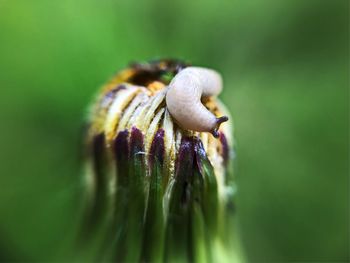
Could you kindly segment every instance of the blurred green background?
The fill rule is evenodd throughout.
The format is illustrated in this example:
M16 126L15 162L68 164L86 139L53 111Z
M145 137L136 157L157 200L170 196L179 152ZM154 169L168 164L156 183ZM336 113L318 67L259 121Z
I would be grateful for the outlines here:
M247 256L251 262L348 261L349 245L348 116L348 85L349 81L348 22L349 2L345 0L321 1L306 0L284 1L235 0L197 1L180 0L176 1L48 0L0 0L0 112L1 122L0 145L0 261L48 261L65 259L65 251L70 244L67 240L76 221L78 192L81 129L87 106L101 84L130 62L162 57L184 58L194 64L217 68L224 76L225 88L221 97L234 116L237 145L236 176L238 185L237 212L242 240Z

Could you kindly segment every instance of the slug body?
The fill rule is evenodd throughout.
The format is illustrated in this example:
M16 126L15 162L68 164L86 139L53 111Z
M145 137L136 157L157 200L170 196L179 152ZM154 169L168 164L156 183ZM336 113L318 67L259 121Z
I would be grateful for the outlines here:
M166 97L166 101L167 107L171 115L181 127L188 130L192 130L200 132L211 132L216 137L218 137L218 129L220 124L228 120L228 117L224 116L218 118L203 105L200 99L204 97L216 96L222 91L222 79L219 73L213 70L199 67L187 67L178 73L172 80L169 85Z

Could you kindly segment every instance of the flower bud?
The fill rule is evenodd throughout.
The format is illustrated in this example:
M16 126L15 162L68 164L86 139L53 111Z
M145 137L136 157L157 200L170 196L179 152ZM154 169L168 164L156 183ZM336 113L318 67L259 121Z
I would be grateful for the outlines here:
M124 262L241 262L234 228L233 211L232 151L233 143L230 121L219 126L216 139L211 133L184 130L169 113L165 100L169 83L188 64L174 60L161 60L142 64L135 64L117 74L111 81L104 86L90 109L86 139L85 186L84 241L90 256L97 260ZM201 103L217 117L230 115L216 97L204 97ZM187 116L193 119L197 116Z

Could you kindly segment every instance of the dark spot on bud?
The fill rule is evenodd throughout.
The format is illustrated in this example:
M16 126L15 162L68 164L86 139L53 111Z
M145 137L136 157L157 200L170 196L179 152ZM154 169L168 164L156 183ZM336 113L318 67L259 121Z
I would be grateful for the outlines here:
M176 162L175 175L179 189L177 190L181 192L181 196L180 200L183 205L187 205L190 200L190 194L191 192L189 188L191 186L190 182L192 178L194 170L194 144L193 137L183 137L181 143L178 155Z
M219 135L219 139L222 145L222 153L221 153L224 160L224 165L226 166L229 159L229 147L226 136L221 132Z
M117 161L120 160L121 160L129 155L128 140L128 131L126 130L119 132L117 136L114 141L114 150Z
M133 191L134 189L136 195L142 195L143 191L144 183L144 178L146 174L145 159L144 140L143 134L137 127L132 127L130 138L130 157L128 161L129 165L129 182L130 180L129 188Z
M116 160L117 171L117 175L119 178L123 178L127 181L127 160L129 155L128 134L129 134L127 130L126 130L119 132L116 138L115 137L113 148Z
M201 140L197 137L195 139L194 149L196 156L196 161L197 167L200 173L203 174L203 165L202 160L207 159L207 155Z
M178 154L177 162L176 166L177 170L181 170L181 167L183 163L187 163L188 161L188 157L192 158L193 161L193 139L189 137L183 137L181 142L180 147Z
M135 158L138 155L144 155L144 148L143 135L141 131L137 128L136 127L132 127L130 139L130 156L131 158Z
M165 151L164 144L164 131L163 129L159 129L156 133L153 139L152 144L150 150L149 162L151 170L154 165L154 162L159 162L160 165L163 165L164 159L164 149Z

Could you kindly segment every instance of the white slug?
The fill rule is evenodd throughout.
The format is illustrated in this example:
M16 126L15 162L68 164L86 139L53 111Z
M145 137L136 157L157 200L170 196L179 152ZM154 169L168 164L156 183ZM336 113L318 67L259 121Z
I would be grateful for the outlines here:
M201 102L202 97L214 96L219 94L222 89L222 79L219 73L210 69L198 67L188 67L179 72L170 82L166 96L166 102L168 110L172 116L182 128L200 132L211 132L215 138L219 136L218 131L220 124L228 120L228 116L223 116L218 118L205 107Z

